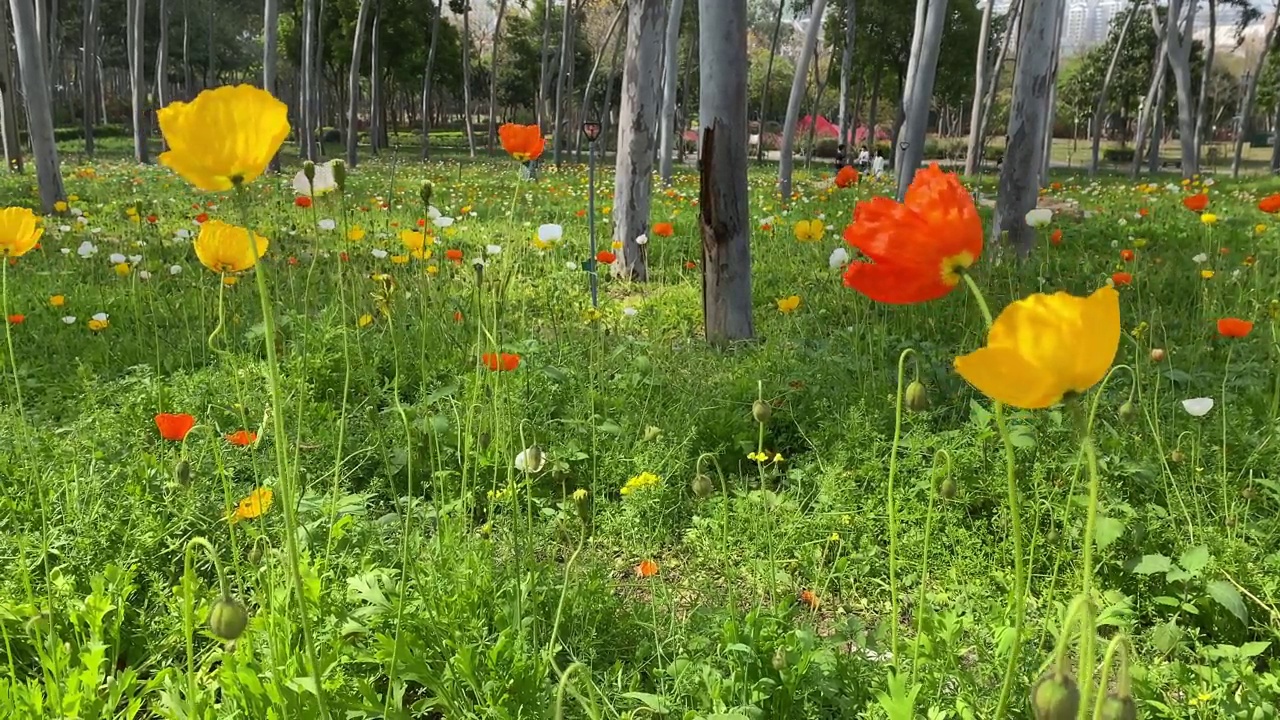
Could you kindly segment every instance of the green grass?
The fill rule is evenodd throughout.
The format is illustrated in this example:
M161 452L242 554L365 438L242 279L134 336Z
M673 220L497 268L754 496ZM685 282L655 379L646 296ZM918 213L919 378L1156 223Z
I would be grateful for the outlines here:
M702 342L696 176L680 175L671 191L655 191L652 221L672 221L676 235L649 241L650 283L637 285L603 277L599 317L589 311L585 168L544 166L537 184L519 183L513 161L417 163L413 148L360 164L346 193L297 209L287 176L262 178L250 187L250 223L272 243L260 266L274 304L282 404L273 403L263 321L252 272L230 287L201 265L181 231L197 233L196 214L239 222L234 197L198 194L169 172L110 160L64 168L74 215L48 217L41 247L5 269L14 358L6 357L0 436L0 594L0 717L320 717L375 718L992 718L1010 649L1016 672L1010 717L1031 718L1026 696L1052 656L1068 605L1080 590L1088 478L1068 411L1009 412L1029 577L1026 641L1007 646L1013 558L1003 445L988 403L951 370L953 357L977 348L986 336L978 306L962 291L923 306L879 306L845 287L828 261L855 204L887 188L831 189L820 172L798 176L799 200L780 209L769 170L751 171L752 224L775 219L752 237L756 341L717 352ZM1074 200L1091 215L1059 213L1062 245L1042 244L1024 264L990 247L973 272L994 310L1033 291L1090 293L1123 267L1135 280L1122 290L1121 370L1094 392L1101 478L1094 584L1100 649L1121 634L1132 642L1133 691L1143 718L1276 718L1280 687L1280 483L1276 395L1280 228L1254 206L1273 184L1221 182L1209 189L1221 222L1210 230L1180 205L1182 190L1141 191L1118 179L1093 184L1063 173L1053 198ZM891 587L887 496L899 354L910 348L906 377L926 384L931 409L905 415L896 456L896 588ZM244 635L229 645L211 635L205 620L220 591L217 573L193 538L207 538L250 619ZM432 205L457 219L425 259L396 265L400 232L424 216L419 184L433 181ZM298 565L289 558L278 450L296 481ZM160 411L192 413L200 423L183 444L161 441L152 419ZM258 487L274 488L274 503L260 518L228 523L238 501ZM314 686L293 577L298 571L323 689ZM1248 339L1217 339L1214 321L1228 315L1257 321ZM17 205L35 202L31 177L3 177L0 190ZM790 225L820 216L830 225L821 243L797 243ZM565 242L542 254L530 242L540 223L562 223ZM497 351L520 354L517 371L490 373L478 356ZM529 475L514 468L516 454L536 443L546 466ZM1179 401L1203 395L1217 400L1207 417L1191 418ZM624 483L646 471L661 481L623 497ZM258 432L257 444L238 448L223 437L241 428ZM758 397L773 407L763 428L751 416ZM107 257L141 255L121 277ZM796 312L779 313L777 298L800 295ZM606 168L596 208L613 202ZM92 333L87 320L109 312L110 327ZM762 448L784 460L759 464L747 457ZM609 216L601 211L596 229L607 246ZM655 576L637 577L641 560L657 563ZM1138 417L1125 421L1118 409L1131 398Z

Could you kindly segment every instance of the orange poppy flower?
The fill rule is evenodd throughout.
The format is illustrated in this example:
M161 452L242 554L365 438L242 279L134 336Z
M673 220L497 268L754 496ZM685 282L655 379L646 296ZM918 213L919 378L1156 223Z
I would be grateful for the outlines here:
M857 183L859 179L859 173L853 166L845 166L840 169L835 178L835 185L840 188L847 188Z
M17 325L22 324L25 320L25 315L21 314L12 314L7 317L7 320L10 325Z
M816 595L810 590L807 589L802 591L799 596L800 601L811 609L817 609L820 605L820 601Z
M1112 275L1112 281L1115 286L1125 286L1131 284L1133 278L1131 274L1127 272L1117 272Z
M1050 236L1050 240L1051 244L1056 245L1060 245L1062 241L1063 235L1063 231L1059 228L1055 228L1052 232Z
M1141 207L1138 211L1139 216L1143 217L1147 217L1149 214L1149 209L1145 207Z
M543 154L545 147L545 142L538 125L523 125L508 123L501 126L498 131L502 147L515 159L522 162L526 162L538 159Z
M644 559L635 568L636 575L640 578L648 578L656 575L659 571L659 567L657 563L649 559Z
M903 204L882 196L858 203L854 212L854 223L845 228L844 239L866 257L851 262L844 276L844 284L878 302L893 304L912 304L937 299L946 295L960 282L960 273L977 261L983 249L983 228L972 199L956 175L942 172L936 163L916 173Z
M688 270L693 270L697 268L697 263L693 261L687 261L685 264L685 268Z
M449 260L455 263L461 263L463 260L463 252L459 249L454 248L446 250L445 257Z
M611 264L615 262L617 256L613 252L606 250L602 250L597 253L596 258L597 261L604 264Z
M1241 338L1245 337L1252 331L1254 324L1253 322L1235 318L1222 318L1217 321L1217 330L1220 335L1227 338Z
M674 228L672 223L668 222L660 222L654 224L652 230L653 234L660 237L671 237L674 233Z
M497 354L493 353L486 353L481 356L482 363L491 371L503 371L508 372L516 370L520 363L521 359L518 354L506 353Z
M1135 259L1135 254L1133 250L1129 249L1123 249L1120 253L1121 259L1126 262L1131 262Z
M199 213L194 219L196 223L202 224L207 221L208 221L209 217L207 213Z
M1268 196L1259 201L1258 206L1259 210L1271 214L1275 214L1280 213L1280 193L1276 193Z
M296 206L304 209L312 207L313 202L311 197L307 196L297 196L294 201Z
M186 414L159 413L153 418L163 440L177 442L183 441L194 426L196 421L192 415Z
M257 441L257 437L256 433L251 431L242 429L226 435L226 440L234 445L243 447L251 445Z
M1198 213L1202 212L1209 206L1209 196L1202 192L1197 194L1186 197L1182 200L1183 205L1189 210Z

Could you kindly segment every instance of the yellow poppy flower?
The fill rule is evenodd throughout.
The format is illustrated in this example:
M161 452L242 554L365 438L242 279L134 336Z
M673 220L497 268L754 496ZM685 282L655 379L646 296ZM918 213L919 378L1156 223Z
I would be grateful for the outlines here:
M244 498L240 500L231 518L231 522L257 518L266 513L272 504L273 500L273 491L268 488L258 488Z
M254 266L267 250L269 243L267 239L254 233L252 239L246 229L216 220L208 220L201 225L199 235L194 243L196 254L203 265L216 272L238 272L246 270Z
M795 238L799 241L810 241L815 242L821 240L824 234L825 228L825 223L821 220L801 220L795 224L794 229Z
M1060 292L1053 295L1035 294L1006 306L993 324L985 347L955 359L955 368L969 383L992 399L1010 406L1027 409L1046 408L1058 403L1069 393L1082 394L1102 379L1111 366L1117 351L1121 332L1118 291L1111 287L1102 287L1086 299Z
M1200 271L1200 276L1204 279L1210 279L1214 277L1215 273L1212 269L1204 269Z
M391 255L389 259L390 259L393 264L407 264L410 260L410 256L406 254L398 254L396 255Z
M354 225L347 231L347 238L349 241L356 242L363 240L366 235L365 229L359 225Z
M131 269L128 263L119 263L114 266L114 270L117 275L121 277L126 277L131 273Z
M54 211L58 213L65 213L69 208L68 202L63 200L57 200L54 205Z
M426 247L435 243L434 239L426 235L422 232L409 230L403 230L400 234L400 239L402 243L413 257L420 259L428 259L431 255L431 251Z
M1201 222L1206 225L1213 225L1218 222L1218 218L1216 214L1212 213L1205 213L1201 215Z
M370 313L365 313L359 317L357 323L358 327L363 328L368 327L373 321L373 317Z
M61 295L52 295L49 300L51 306L56 307L60 307L64 306L66 301L65 296Z
M9 207L0 210L0 255L15 257L23 255L35 247L43 233L43 229L38 227L39 217L29 208Z
M248 85L236 85L204 90L191 102L174 102L156 113L163 136L170 149L159 156L158 161L201 190L215 192L228 190L237 185L249 183L261 175L290 131L286 105L264 90Z
M1262 234L1266 232L1267 228L1266 224L1257 224L1254 229L1256 234Z
M788 314L796 310L801 305L801 298L797 295L787 297L778 299L777 304L778 310L784 314Z

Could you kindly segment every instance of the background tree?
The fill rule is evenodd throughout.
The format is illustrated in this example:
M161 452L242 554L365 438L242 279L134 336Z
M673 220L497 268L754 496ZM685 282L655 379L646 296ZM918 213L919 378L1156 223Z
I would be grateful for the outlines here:
M814 0L810 10L810 17L804 40L797 60L787 107L786 116L782 130L780 148L779 181L780 195L784 202L790 202L792 191L792 172L794 161L794 142L811 60L814 54L821 29L826 0Z
M615 269L618 274L629 279L643 281L647 279L646 246L636 242L637 238L648 233L659 97L658 92L658 75L653 70L661 61L661 42L665 16L662 0L630 0L629 6L616 164L614 211L614 240L622 243L622 252Z
M49 89L45 67L45 56L38 40L34 5L31 0L10 0L19 64L28 119L28 129L36 170L38 187L42 209L46 213L52 213L56 202L65 198L59 166L58 152L54 139L54 130Z

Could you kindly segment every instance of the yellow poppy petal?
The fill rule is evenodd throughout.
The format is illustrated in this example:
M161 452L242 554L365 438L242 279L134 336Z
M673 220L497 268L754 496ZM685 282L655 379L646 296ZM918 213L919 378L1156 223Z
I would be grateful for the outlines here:
M989 398L1013 407L1028 409L1038 409L1050 407L1061 400L1062 394L1052 377L1030 363L1014 349L1005 347L985 347L955 359L955 368L964 379Z
M1103 379L1113 364L1118 348L1121 332L1119 300L1119 293L1112 287L1103 287L1081 302L1082 325L1086 329L1075 339L1076 351L1074 357L1076 365L1072 382L1072 391L1083 393Z

